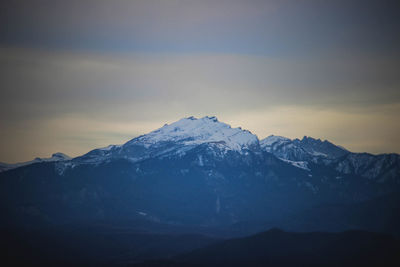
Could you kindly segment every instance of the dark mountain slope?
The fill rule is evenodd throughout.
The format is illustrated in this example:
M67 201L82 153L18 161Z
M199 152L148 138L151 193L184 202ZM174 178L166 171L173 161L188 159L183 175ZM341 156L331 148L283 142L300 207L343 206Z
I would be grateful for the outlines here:
M350 204L334 204L315 207L287 218L277 225L291 231L342 231L350 229L358 229L376 232L381 232L390 233L400 237L400 195L396 193L391 194L372 199L362 202Z
M50 266L105 265L115 265L139 262L145 260L166 258L214 243L217 239L201 235L185 234L168 235L162 234L141 233L128 227L122 228L117 228L104 225L73 225L75 226L52 227L38 229L0 228L1 237L0 242L0 262L7 265L28 266Z
M94 150L80 157L55 161L44 161L0 172L0 210L6 219L1 221L0 225L23 225L36 223L54 224L89 223L95 221L146 221L151 223L214 228L249 222L272 222L281 228L283 219L325 205L340 205L355 204L387 194L400 191L394 180L369 179L353 172L344 173L336 169L335 161L349 157L349 152L328 142L307 138L300 141L276 137L267 138L260 142L257 137L249 132L220 122L215 117L194 118L190 117L136 138L121 146L112 146ZM298 151L310 158L310 161L296 162L291 158L279 158L281 152L296 156ZM384 160L380 166L395 167ZM324 212L315 210L316 218ZM337 228L316 225L328 230ZM302 230L301 226L289 229ZM353 225L343 221L346 227ZM340 227L336 229L344 230L349 228ZM331 222L324 220L327 226Z
M399 246L398 240L386 235L357 231L351 231L339 233L290 233L277 230L272 230L252 236L238 239L229 240L214 244L174 258L177 265L184 264L197 264L200 266L311 266L315 265L322 266L396 266L400 263Z

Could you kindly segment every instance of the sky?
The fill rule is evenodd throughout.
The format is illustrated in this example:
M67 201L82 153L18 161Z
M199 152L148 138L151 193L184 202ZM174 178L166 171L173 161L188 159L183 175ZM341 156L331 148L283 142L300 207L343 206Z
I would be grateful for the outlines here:
M95 148L124 143L133 138L185 117L217 116L219 120L249 130L261 139L272 134L295 138L309 136L328 140L355 152L386 153L400 153L400 11L397 1L286 0L272 1L174 0L112 1L92 0L15 1L2 1L0 12L0 162L11 162L29 161L35 157L48 157L55 152L62 152L76 157Z

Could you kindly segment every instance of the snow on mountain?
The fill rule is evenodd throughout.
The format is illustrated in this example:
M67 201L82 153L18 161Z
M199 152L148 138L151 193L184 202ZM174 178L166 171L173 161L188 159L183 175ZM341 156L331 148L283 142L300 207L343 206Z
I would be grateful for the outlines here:
M322 139L315 139L310 137L304 136L302 140L296 139L293 142L297 145L301 147L308 153L313 156L325 158L329 159L333 159L341 157L349 153L347 150L339 146L337 146L326 140L322 141L320 140Z
M310 170L308 166L308 162L304 161L293 161L280 158L282 160L285 162L290 164L295 167L303 169L307 171L311 171Z
M305 136L301 139L291 139L280 136L271 135L260 141L257 136L246 130L240 128L233 128L229 125L220 121L215 117L206 116L202 118L188 117L162 127L147 134L135 138L122 145L112 145L102 148L95 149L79 157L72 159L61 153L54 153L51 158L37 158L32 161L14 164L0 163L0 172L7 170L40 162L57 162L56 170L62 174L66 169L75 167L80 164L98 164L116 159L126 159L132 162L136 162L150 158L161 158L173 156L183 156L189 151L205 143L217 157L224 157L229 150L241 154L247 154L249 150L258 152L262 150L272 154L281 160L296 167L309 171L311 164L319 164L344 174L353 174L372 179L392 179L400 176L400 156L396 154L374 155L363 153L352 153L341 147L333 144L326 140L324 141Z
M261 147L266 151L273 154L278 157L286 160L295 161L311 161L316 162L322 159L335 159L345 155L349 153L349 152L341 147L335 145L326 140L324 141L305 136L302 140L298 139L292 140L284 137L276 136L272 135L260 141Z
M265 151L273 154L280 159L300 168L308 170L308 163L315 163L330 167L339 172L345 174L354 174L368 179L384 181L389 180L397 180L400 175L400 156L396 154L390 154L374 155L366 153L353 153L340 146L335 145L326 140L324 141L305 136L302 140L298 139L291 140L285 137L275 136L272 135L260 141L261 148Z
M167 124L160 128L147 134L134 139L123 146L127 146L134 144L141 143L147 148L165 142L173 142L191 146L206 143L219 143L226 147L227 150L231 150L240 151L244 148L248 148L258 143L258 138L249 131L238 128L233 128L229 125L218 121L217 117L209 117L207 116L199 119L192 117L182 119L169 125Z
M340 158L350 153L350 152L343 148L335 145L326 140L324 141L305 136L301 139L296 139L292 140L288 138L284 137L271 135L260 141L260 145L263 150L273 154L280 159L297 167L309 170L308 166L308 162L318 163L328 165Z
M270 152L273 150L273 146L277 146L286 143L291 142L292 140L288 138L280 136L271 135L260 141L260 146L268 152Z
M288 138L284 137L271 135L264 139L260 141L260 145L263 150L267 152L271 153L280 159L285 161L296 162L303 162L307 161L311 159L311 157L307 151L306 151L292 140Z
M67 165L73 166L73 165L81 163L88 164L96 164L104 161L111 158L114 158L118 151L119 153L122 146L123 145L109 145L109 146L92 150L89 152L81 156L77 157L73 159L73 163L68 163Z
M280 136L271 135L266 138L260 141L260 145L263 150L273 154L277 157L283 161L292 165L293 166L309 171L308 164L306 160L309 160L309 156L307 152L301 147L294 144L292 140L288 138Z
M162 127L147 134L134 138L123 145L115 146L111 145L107 147L93 150L86 154L73 160L74 164L97 164L115 158L123 158L135 162L150 158L157 158L167 157L173 155L183 155L187 152L196 147L203 144L208 144L222 152L235 151L243 154L247 150L260 147L258 137L246 130L239 128L233 128L229 125L225 123L219 122L217 118L207 116L202 118L198 118L192 117L184 118L171 124L166 124Z
M359 175L368 179L378 179L382 182L386 180L395 180L399 181L400 173L400 155L396 154L388 154L374 155L366 153L349 153L348 155L339 161L332 163L333 167L338 171L347 174L353 174Z

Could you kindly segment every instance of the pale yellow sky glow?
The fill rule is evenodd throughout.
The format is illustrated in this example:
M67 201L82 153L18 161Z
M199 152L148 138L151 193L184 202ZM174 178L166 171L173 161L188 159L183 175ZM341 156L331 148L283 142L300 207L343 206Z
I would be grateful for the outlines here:
M398 142L400 131L399 126L390 122L396 120L400 105L378 107L380 110L361 110L351 113L329 109L325 109L291 106L280 106L266 110L243 111L236 114L222 113L218 120L228 123L233 127L241 127L249 130L260 138L264 138L271 134L285 136L291 138L301 138L305 135L323 139L327 139L354 152L366 152L379 153L400 151L400 146ZM71 156L76 156L84 154L92 149L106 146L110 144L121 144L141 134L147 133L160 127L166 123L171 123L179 119L178 117L163 121L139 121L126 122L94 120L94 119L75 115L25 123L16 126L10 132L2 131L2 140L8 140L8 143L2 143L3 151L9 151L5 158L11 161L29 160L37 156L46 157L57 151L61 151ZM197 114L198 118L206 114Z

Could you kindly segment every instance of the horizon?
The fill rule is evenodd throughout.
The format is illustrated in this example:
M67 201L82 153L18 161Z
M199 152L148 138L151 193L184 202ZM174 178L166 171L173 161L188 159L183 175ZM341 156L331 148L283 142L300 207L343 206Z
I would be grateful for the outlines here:
M36 156L26 161L25 162L33 160L37 158L49 158L55 154L60 153L72 158L78 157L84 155L92 150L106 148L110 146L119 146L123 145L128 142L141 136L146 135L152 132L154 132L164 127L175 123L182 120L187 119L193 118L196 120L207 118L216 118L218 123L226 124L232 128L239 129L243 131L247 131L256 136L259 142L269 137L273 136L287 138L293 141L296 140L302 140L306 138L310 138L324 142L326 141L351 153L365 153L374 155L387 154L399 154L394 152L390 153L383 153L375 154L367 151L359 152L352 151L345 147L339 144L335 143L330 140L324 138L306 135L292 138L285 136L274 134L269 134L262 138L250 130L240 126L234 127L228 123L225 122L218 119L218 117L213 115L205 115L207 116L200 117L192 116L184 117L170 123L166 123L162 126L145 133L130 138L120 143L108 144L104 146L98 147L94 147L87 151L81 154L71 155L66 153L62 151L55 151L48 155L40 156ZM18 162L0 162L0 163L11 164L24 163L24 161Z
M214 1L108 1L98 0L70 1L17 1L5 1L0 23L0 162L23 162L38 157L45 157L59 151L71 156L81 155L93 149L111 144L119 144L189 115L200 117L214 113L222 122L249 130L261 139L271 134L287 137L291 139L309 136L328 140L353 152L382 153L400 153L400 125L397 121L400 113L400 20L397 1L352 0L348 1L257 1L224 0Z

